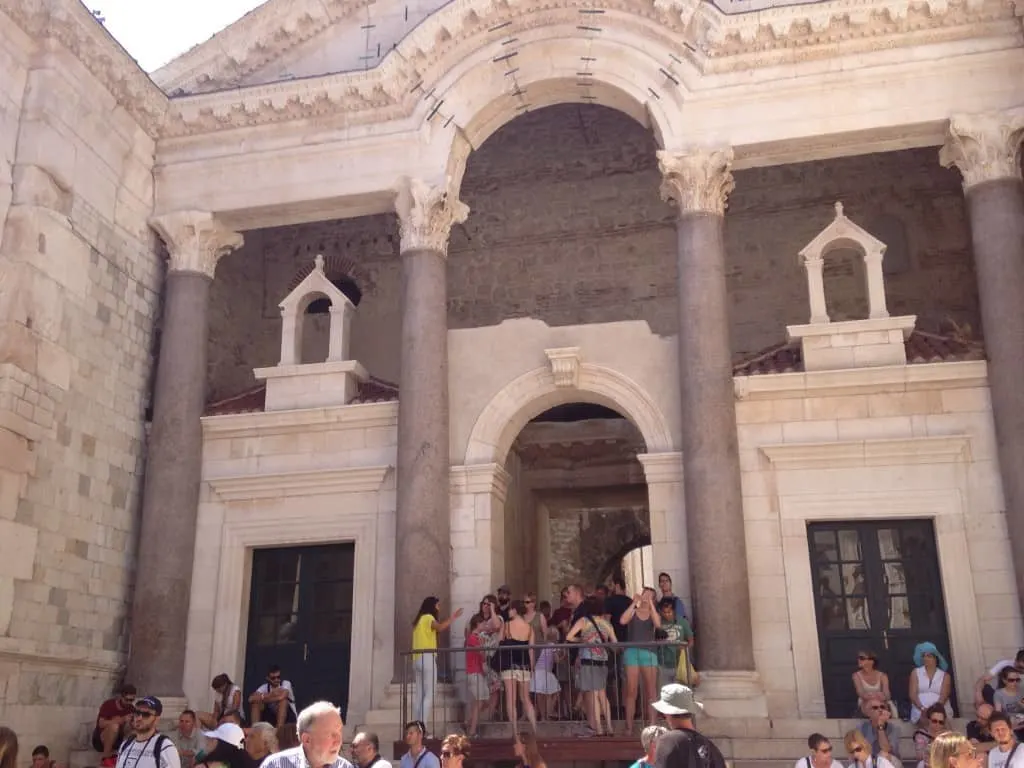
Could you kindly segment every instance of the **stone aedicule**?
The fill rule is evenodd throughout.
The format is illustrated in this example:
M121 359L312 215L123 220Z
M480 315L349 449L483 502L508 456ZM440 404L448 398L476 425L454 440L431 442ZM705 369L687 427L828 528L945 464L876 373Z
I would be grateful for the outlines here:
M950 118L948 138L940 151L940 163L946 167L954 166L962 173L965 192L982 182L1006 179L1021 180L1021 144L1024 137L1024 108L1013 110L973 115L958 115Z

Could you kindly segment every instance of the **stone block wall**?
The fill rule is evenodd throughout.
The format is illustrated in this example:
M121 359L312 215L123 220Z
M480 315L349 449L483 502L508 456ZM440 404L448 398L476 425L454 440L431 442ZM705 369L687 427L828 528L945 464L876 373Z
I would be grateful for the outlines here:
M531 317L558 326L627 320L646 320L656 334L673 335L678 328L674 212L660 200L655 144L649 132L622 114L597 106L560 105L530 113L501 128L470 157L461 195L472 211L467 221L452 231L448 275L450 329L491 326L510 318ZM979 332L975 281L962 193L956 173L939 167L936 149L921 149L737 171L726 220L733 353L742 359L785 339L785 326L808 321L805 277L796 254L832 219L834 201L843 200L849 215L889 245L886 262L889 309L894 314L917 314L924 329L952 320ZM400 270L397 223L393 214L249 232L245 249L221 261L215 283L210 345L210 399L220 399L254 387L251 368L277 363L280 322L277 306L318 251L353 276L364 296L354 318L352 353L374 376L397 381L400 320ZM855 318L867 312L858 261L849 254L833 254L825 276L830 309L839 317ZM327 331L324 317L312 320L311 347Z
M818 645L810 576L807 522L930 519L934 520L953 667L962 712L970 710L972 684L995 659L1011 657L1024 642L1005 517L984 362L964 362L852 371L757 377L746 382L753 388L736 404L756 663L768 692L769 710L773 715L823 716Z
M23 744L48 743L59 761L120 676L125 658L128 614L145 439L144 427L163 264L146 221L152 205L153 141L73 52L55 41L25 34L15 22L0 14L0 395L0 682L0 721L16 729ZM61 20L68 39L105 34L83 7ZM105 36L112 62L125 55Z

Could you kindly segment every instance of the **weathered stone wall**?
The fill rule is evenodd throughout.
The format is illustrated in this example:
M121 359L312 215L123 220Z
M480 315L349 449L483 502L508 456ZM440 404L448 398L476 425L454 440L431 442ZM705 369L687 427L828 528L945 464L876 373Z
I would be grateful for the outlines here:
M555 326L642 318L659 334L674 334L677 327L677 283L673 211L661 201L653 137L629 118L605 108L565 105L532 112L502 128L471 156L461 195L471 208L469 220L452 232L448 274L450 328L469 328L495 324L509 317L531 316ZM841 198L850 216L889 244L886 265L890 312L918 314L926 327L951 319L978 328L976 291L962 193L957 175L938 166L936 149L923 149L736 172L726 225L733 352L739 359L785 339L785 325L807 322L806 282L796 254L833 216L833 203ZM352 352L375 375L395 382L398 368L400 271L396 217L379 216L249 233L246 249L224 259L218 269L210 347L210 397L215 400L253 387L252 367L277 363L279 322L276 306L318 250L334 260L346 260L364 295L354 320ZM838 318L863 315L865 294L852 255L836 254L827 267L829 305Z
M618 569L622 556L635 547L650 543L649 513L645 507L626 507L616 510L552 510L548 519L550 550L550 576L547 584L541 584L541 592L556 601L560 589L569 583L579 583L589 588L606 581Z
M0 283L0 682L0 721L16 730L26 746L45 741L63 763L80 723L92 719L100 701L108 695L123 665L145 435L144 428L162 265L146 220L151 209L153 142L75 56L52 41L32 42L0 13L0 188L10 193L10 208L1 198ZM110 57L124 55L110 42Z

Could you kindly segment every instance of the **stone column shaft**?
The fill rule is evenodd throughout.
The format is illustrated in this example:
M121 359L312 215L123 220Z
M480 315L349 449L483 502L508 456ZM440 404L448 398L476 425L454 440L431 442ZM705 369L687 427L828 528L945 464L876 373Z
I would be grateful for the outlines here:
M144 693L170 697L182 696L189 602L202 457L201 419L205 403L207 334L210 284L218 256L243 244L241 236L218 228L207 213L186 213L154 220L153 224L167 243L171 255L165 289L161 342L153 396L153 419L150 433L143 492L141 526L131 622L131 651L127 677Z
M691 579L694 596L701 668L711 670L754 670L753 647L728 316L723 232L725 200L733 185L730 169L731 149L659 155L663 177L662 196L678 205L679 353L683 472Z
M957 166L963 177L975 263L997 448L1005 501L1006 517L1021 609L1024 614L1024 384L1024 187L1021 176L1021 142L1024 137L1024 109L1011 112L952 118L948 140L939 157L944 166Z
M464 221L469 209L441 189L416 180L403 180L395 203L401 227L402 272L402 311L397 464L395 627L396 678L401 677L404 665L400 654L411 647L412 621L424 597L433 595L441 598L443 615L450 613L449 590L452 557L450 538L450 476L447 335L447 244L452 223Z

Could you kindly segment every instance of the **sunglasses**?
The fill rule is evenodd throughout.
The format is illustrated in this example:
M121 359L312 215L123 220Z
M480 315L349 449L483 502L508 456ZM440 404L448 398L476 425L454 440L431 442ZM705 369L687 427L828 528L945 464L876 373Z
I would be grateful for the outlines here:
M155 712L150 711L146 710L141 710L137 709L132 711L133 717L141 717L146 718L155 716Z
M1006 680L1008 682L1020 682L1021 678L1019 677L1007 677Z
M945 719L930 719L929 723L933 724L940 725L945 725Z
M864 748L860 746L855 746L851 751L852 754L859 754L865 752Z
M875 657L870 656L866 655L859 655L858 654L857 659L861 661L866 660L870 660L874 661Z
M832 746L827 746L819 749L818 751L825 754L830 753L834 750Z
M457 754L449 750L443 750L439 753L442 759L449 759Z
M871 712L872 711L881 711L886 708L882 706L878 705L874 705L870 707Z

